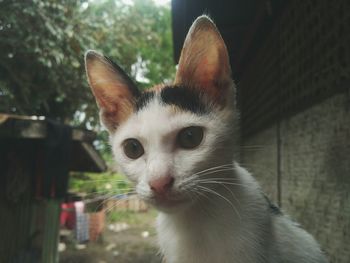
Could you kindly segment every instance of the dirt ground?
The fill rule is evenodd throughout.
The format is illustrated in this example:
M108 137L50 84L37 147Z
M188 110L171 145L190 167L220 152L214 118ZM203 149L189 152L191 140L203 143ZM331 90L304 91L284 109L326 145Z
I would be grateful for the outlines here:
M76 244L66 242L66 249L62 252L60 252L60 263L161 263L161 259L158 254L158 250L156 244L156 236L154 226L155 212L152 210L146 213L136 213L125 216L118 221L113 223L107 222L106 228L103 235L99 241L95 242L88 242L85 249L84 246L77 247Z

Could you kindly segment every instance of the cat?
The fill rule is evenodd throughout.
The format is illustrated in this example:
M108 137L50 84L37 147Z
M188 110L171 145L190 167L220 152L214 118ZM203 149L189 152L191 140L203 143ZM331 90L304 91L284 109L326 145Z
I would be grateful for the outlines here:
M119 168L135 185L136 191L141 198L158 209L157 228L160 251L167 263L323 263L328 262L314 238L285 215L265 197L258 184L251 174L237 163L238 154L238 129L239 113L236 107L236 95L234 83L232 79L228 53L224 42L215 25L209 17L203 15L196 19L189 31L185 40L173 85L159 85L143 92L139 91L133 82L118 65L95 51L88 51L85 56L86 70L89 83L100 110L101 121L109 132L112 149Z

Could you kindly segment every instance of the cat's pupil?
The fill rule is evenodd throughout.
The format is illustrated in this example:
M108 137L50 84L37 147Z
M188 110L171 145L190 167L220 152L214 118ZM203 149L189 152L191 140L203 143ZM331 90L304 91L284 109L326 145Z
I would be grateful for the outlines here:
M124 151L127 157L131 158L132 159L136 159L143 155L144 151L143 147L140 142L136 139L131 138L126 140L125 141L123 145L124 145Z
M187 132L186 130L186 134L188 138L188 139L192 139L193 135L192 131L188 130Z
M177 139L177 144L182 148L187 149L191 149L197 147L201 142L203 138L203 128L201 127L196 126L192 126L182 129L179 133Z

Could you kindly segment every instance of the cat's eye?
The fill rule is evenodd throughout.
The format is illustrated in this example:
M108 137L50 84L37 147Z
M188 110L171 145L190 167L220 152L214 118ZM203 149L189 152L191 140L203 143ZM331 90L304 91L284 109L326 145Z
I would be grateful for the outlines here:
M196 147L202 142L203 138L203 128L198 126L191 126L186 128L185 128L180 131L177 136L177 144L182 148L187 149L191 149Z
M144 150L142 144L136 139L131 138L126 140L125 140L123 144L123 147L125 155L131 159L137 159L143 155L144 154Z

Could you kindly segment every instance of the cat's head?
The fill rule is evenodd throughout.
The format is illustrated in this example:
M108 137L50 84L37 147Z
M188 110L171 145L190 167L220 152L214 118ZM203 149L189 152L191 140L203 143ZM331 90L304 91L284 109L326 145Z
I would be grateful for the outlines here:
M198 182L207 178L215 177L217 173L211 167L228 167L232 162L235 150L233 142L235 137L237 113L235 106L235 93L227 50L219 32L211 20L205 16L201 16L195 21L188 33L182 51L174 83L170 85L159 85L141 93L129 77L123 72L121 68L105 57L93 51L86 52L86 68L89 82L100 109L101 121L110 133L110 141L116 161L121 171L135 183L136 190L140 197L162 210L171 211L180 206L184 206L189 204L198 197ZM220 169L225 171L230 169Z

